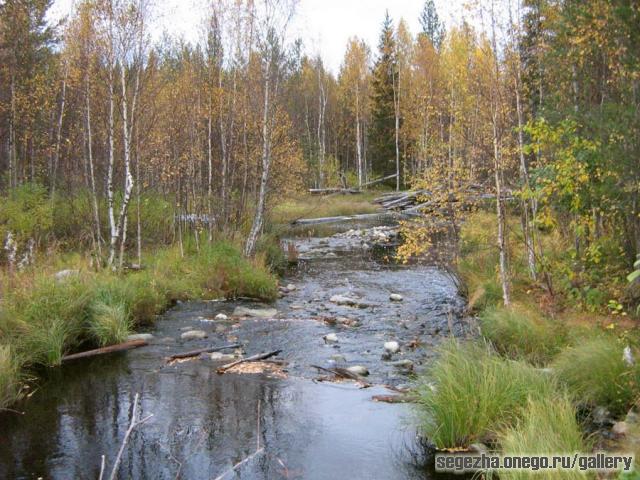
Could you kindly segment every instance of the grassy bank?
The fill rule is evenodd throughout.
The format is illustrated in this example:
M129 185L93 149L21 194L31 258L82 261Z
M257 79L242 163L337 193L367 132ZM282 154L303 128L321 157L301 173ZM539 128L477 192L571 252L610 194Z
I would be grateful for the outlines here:
M539 240L544 252L545 268L553 284L553 293L531 280L523 253L521 233L517 219L509 221L511 273L513 304L507 308L503 306L497 266L498 254L495 244L495 219L488 213L476 213L465 222L461 234L459 273L467 290L469 307L478 316L481 335L476 341L446 344L435 364L420 380L418 412L423 432L436 447L442 449L466 447L479 441L507 454L591 451L594 444L603 447L602 437L588 434L594 427L591 418L595 411L605 409L611 422L624 420L640 397L640 365L625 359L625 350L637 359L638 334L634 323L615 299L620 297L624 288L624 269L605 257L591 269L576 271L569 247L556 232L540 232ZM574 471L549 472L550 478L573 478L587 476ZM529 472L500 472L501 478L530 478L536 474Z
M381 192L376 189L358 194L349 194L315 195L305 194L290 198L279 203L271 212L270 219L273 224L287 224L293 221L304 218L317 218L339 216L345 216L359 214L374 213L380 210L379 206L372 203L373 199L379 196Z
M276 280L262 260L246 260L235 245L223 241L211 244L202 244L198 250L188 250L182 258L178 247L162 249L146 254L143 263L145 270L119 274L108 271L92 272L84 268L88 262L76 254L57 257L15 276L3 278L4 292L0 306L0 409L8 406L20 398L23 386L34 367L58 365L65 354L78 350L122 342L138 327L152 322L156 316L177 300L202 299L242 296L271 300L276 297ZM63 268L72 270L65 278L56 278L55 273Z

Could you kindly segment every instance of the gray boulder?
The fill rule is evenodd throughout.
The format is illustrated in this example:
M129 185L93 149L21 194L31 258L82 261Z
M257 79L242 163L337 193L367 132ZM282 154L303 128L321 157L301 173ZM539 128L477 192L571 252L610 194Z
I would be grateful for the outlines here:
M189 330L181 334L181 339L186 340L194 340L207 338L208 334L204 331L200 330Z
M275 317L279 311L273 308L267 308L255 309L239 306L233 310L233 316L246 317L269 318Z

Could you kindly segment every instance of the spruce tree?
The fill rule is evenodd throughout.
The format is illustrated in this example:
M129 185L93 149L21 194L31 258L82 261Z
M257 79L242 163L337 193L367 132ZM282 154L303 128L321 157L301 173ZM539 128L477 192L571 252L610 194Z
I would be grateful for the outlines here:
M422 11L420 15L420 22L422 29L421 34L426 35L431 41L434 47L438 50L444 37L444 25L440 20L433 0L426 0Z
M396 48L392 21L387 10L382 27L378 49L378 58L374 66L372 77L372 121L370 137L373 176L385 176L395 173L395 139L394 76L397 72Z

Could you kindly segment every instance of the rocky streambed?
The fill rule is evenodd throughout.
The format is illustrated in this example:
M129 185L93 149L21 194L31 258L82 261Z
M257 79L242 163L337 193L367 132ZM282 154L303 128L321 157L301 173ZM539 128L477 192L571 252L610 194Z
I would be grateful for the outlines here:
M372 396L394 393L388 387L402 390L410 386L415 374L431 362L438 344L450 335L461 335L467 329L460 313L464 305L448 275L429 264L396 265L391 252L398 239L395 225L340 224L324 238L294 237L285 240L298 253L299 264L283 278L280 300L269 306L247 300L182 303L162 316L148 335L149 346L128 352L82 360L48 372L49 378L24 406L25 413L0 415L0 478L98 478L102 454L109 470L127 429L134 395L139 392L141 416L154 415L132 433L123 456L119 478L222 478L395 479L428 478L436 474L423 470L415 459L416 438L410 405L373 402ZM244 363L222 374L216 370L237 358L281 349L281 354L258 364ZM180 361L166 362L168 356L189 350L226 345L238 346ZM367 389L360 383L326 374L334 369L343 369L366 381ZM248 458L235 472L225 474L233 465Z

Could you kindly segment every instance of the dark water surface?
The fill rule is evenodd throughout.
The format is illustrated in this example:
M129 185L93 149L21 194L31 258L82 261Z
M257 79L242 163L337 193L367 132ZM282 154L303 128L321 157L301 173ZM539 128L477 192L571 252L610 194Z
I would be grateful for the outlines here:
M372 402L372 395L393 393L381 385L407 385L412 375L381 359L384 341L396 340L404 347L392 360L411 359L418 371L432 360L435 346L450 333L464 328L458 314L463 304L447 274L429 265L398 266L384 259L388 252L377 250L356 235L341 234L330 238L292 239L303 259L282 283L293 283L298 288L275 303L279 315L269 320L212 320L218 312L229 315L237 305L258 306L250 302L191 302L179 305L162 316L151 331L155 335L149 346L124 353L86 359L49 371L39 390L20 407L26 414L0 414L0 478L97 479L102 455L106 455L108 473L127 428L134 395L140 393L141 416L154 416L135 430L125 451L119 478L152 479L213 479L255 451L259 443L265 450L228 478L261 479L297 478L312 479L400 479L431 478L435 475L415 466L416 438L411 406ZM247 355L282 348L281 358L289 361L285 378L261 374L216 374L218 364L207 357L169 366L163 358L173 353L236 341L243 344ZM349 383L314 382L318 373L311 365L336 366L332 356L339 354L338 366L363 365L371 371L369 380L379 386L363 389ZM359 298L367 308L341 307L328 301L335 293ZM208 339L183 342L179 334L190 327L207 331ZM322 318L347 317L360 326L328 326ZM336 332L340 342L327 346L322 336ZM404 302L389 302L389 293L403 294ZM414 350L407 347L412 340L421 342Z

